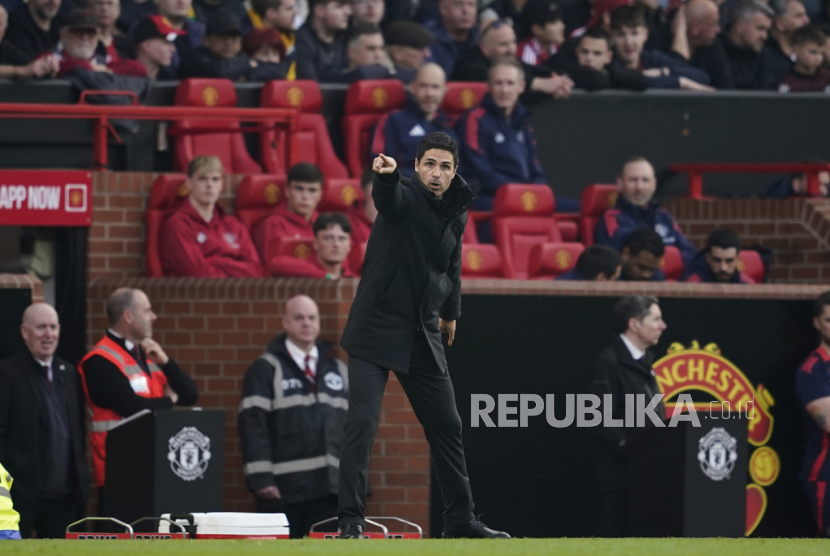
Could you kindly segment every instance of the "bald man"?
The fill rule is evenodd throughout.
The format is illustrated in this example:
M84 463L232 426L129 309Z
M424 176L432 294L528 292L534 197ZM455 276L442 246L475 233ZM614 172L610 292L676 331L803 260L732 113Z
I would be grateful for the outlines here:
M718 4L711 0L689 0L687 4L679 8L672 16L674 20L672 26L674 37L672 44L672 50L687 60L690 64L703 70L709 74L712 85L718 89L734 89L734 80L729 70L729 61L723 42L717 39L721 29ZM685 25L680 25L678 18L685 19ZM685 33L681 32L685 27Z
M348 376L346 366L330 355L333 344L319 340L320 318L317 305L309 296L299 295L286 302L283 324L284 331L275 337L267 347L265 353L252 363L245 375L238 422L247 486L254 495L258 513L285 513L289 521L291 539L307 536L312 524L337 515L338 470L342 435L348 403Z
M110 326L104 337L81 361L78 369L85 386L87 400L92 411L92 429L90 435L94 469L94 483L99 489L98 515L107 515L105 491L106 432L120 421L142 410L172 409L174 405L187 406L195 404L198 398L196 383L169 357L158 343L152 339L154 322L157 318L146 294L138 289L120 288L113 293L107 303L106 310Z
M397 160L412 160L421 139L431 132L441 131L448 134L457 140L455 132L449 125L447 115L439 109L447 90L444 70L437 63L427 63L418 70L409 86L410 97L404 108L386 114L378 121L371 146L371 159L366 161L367 164L382 152Z
M14 479L13 502L21 517L19 527L22 538L29 538L35 530L38 538L63 538L66 526L83 516L89 485L89 476L85 459L83 395L79 376L73 365L55 356L60 334L60 325L56 311L46 303L36 303L27 308L22 317L21 333L26 347L0 364L0 460Z

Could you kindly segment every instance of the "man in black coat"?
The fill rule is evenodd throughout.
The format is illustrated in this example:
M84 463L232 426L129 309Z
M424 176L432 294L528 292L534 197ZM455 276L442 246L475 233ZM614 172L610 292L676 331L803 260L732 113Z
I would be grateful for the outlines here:
M648 348L657 344L662 333L666 328L657 298L650 296L629 296L619 300L614 309L615 336L611 345L601 352L593 364L591 393L600 397L602 404L606 403L604 396L611 395L612 409L612 419L625 419L625 394L644 394L647 406L659 392L652 366L653 356L647 352ZM602 497L601 518L601 535L608 537L627 536L628 490L628 472L629 448L633 432L633 428L600 426L590 429L600 447L598 461L599 489ZM665 411L661 400L654 411L657 419L665 420ZM645 426L656 425L649 419L645 419Z
M436 132L426 135L418 147L414 172L409 179L400 177L395 160L381 153L373 162L375 176L372 193L378 215L369 238L362 276L341 343L349 358L349 404L340 459L339 492L339 523L342 538L363 538L365 503L370 450L376 433L383 394L390 369L395 372L410 401L430 444L435 470L444 502L444 537L508 538L507 534L489 529L475 518L461 435L461 426L442 343L442 332L448 333L448 345L452 345L460 310L461 239L467 220L467 208L475 196L458 174L458 145L446 133Z
M12 496L15 508L20 514L20 534L27 539L35 529L39 538L63 538L66 526L83 516L89 487L89 473L85 461L84 405L80 378L74 366L54 356L58 344L60 328L56 311L44 302L29 306L24 313L20 329L27 347L0 364L0 460L15 480Z

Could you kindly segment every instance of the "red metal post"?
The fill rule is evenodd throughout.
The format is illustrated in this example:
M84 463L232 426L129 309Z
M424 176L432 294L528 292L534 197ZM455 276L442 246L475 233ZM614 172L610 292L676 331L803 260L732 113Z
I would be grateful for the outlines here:
M703 198L702 189L702 175L700 172L690 171L688 175L688 187L689 185L688 194L689 198L695 199L699 200Z
M806 172L807 184L807 191L808 195L813 196L820 196L820 182L818 172L810 171Z
M102 170L106 171L108 168L108 121L106 115L102 114L94 120L93 152L94 164L96 170Z

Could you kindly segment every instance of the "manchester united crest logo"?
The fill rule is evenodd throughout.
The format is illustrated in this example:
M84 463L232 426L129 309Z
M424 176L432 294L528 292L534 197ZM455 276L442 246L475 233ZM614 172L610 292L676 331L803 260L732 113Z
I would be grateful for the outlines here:
M169 449L168 458L173 472L185 481L192 481L202 477L207 469L211 458L210 447L210 439L194 427L185 427L178 433L169 439Z

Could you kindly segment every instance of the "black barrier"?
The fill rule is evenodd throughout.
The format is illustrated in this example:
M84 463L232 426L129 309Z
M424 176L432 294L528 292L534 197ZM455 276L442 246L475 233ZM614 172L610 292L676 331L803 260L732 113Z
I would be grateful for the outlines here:
M24 311L31 304L32 294L31 289L0 289L0 307L2 307L2 318L0 318L0 360L7 358L25 345L20 333L20 325Z
M529 419L527 428L471 427L471 394L532 394L557 396L557 418L564 417L565 394L589 393L591 362L611 339L611 311L618 297L465 295L455 344L446 352L464 428L464 442L477 511L485 513L485 523L516 535L536 537L587 536L598 535L599 501L596 487L595 448L586 429L572 426L560 429L548 426L544 414ZM811 325L810 302L748 299L664 299L660 302L668 327L656 349L658 377L664 390L676 389L681 383L670 385L672 364L684 356L697 367L704 360L716 361L731 379L722 398L735 400L751 388L760 415L750 434L749 452L755 466L748 471L754 515L759 522L752 536L814 536L814 521L797 477L803 452L804 424L793 390L795 368L818 343ZM441 532L441 499L433 479L431 535ZM718 399L693 387L696 403ZM764 513L757 517L758 500L768 500ZM764 414L760 398L769 406Z

